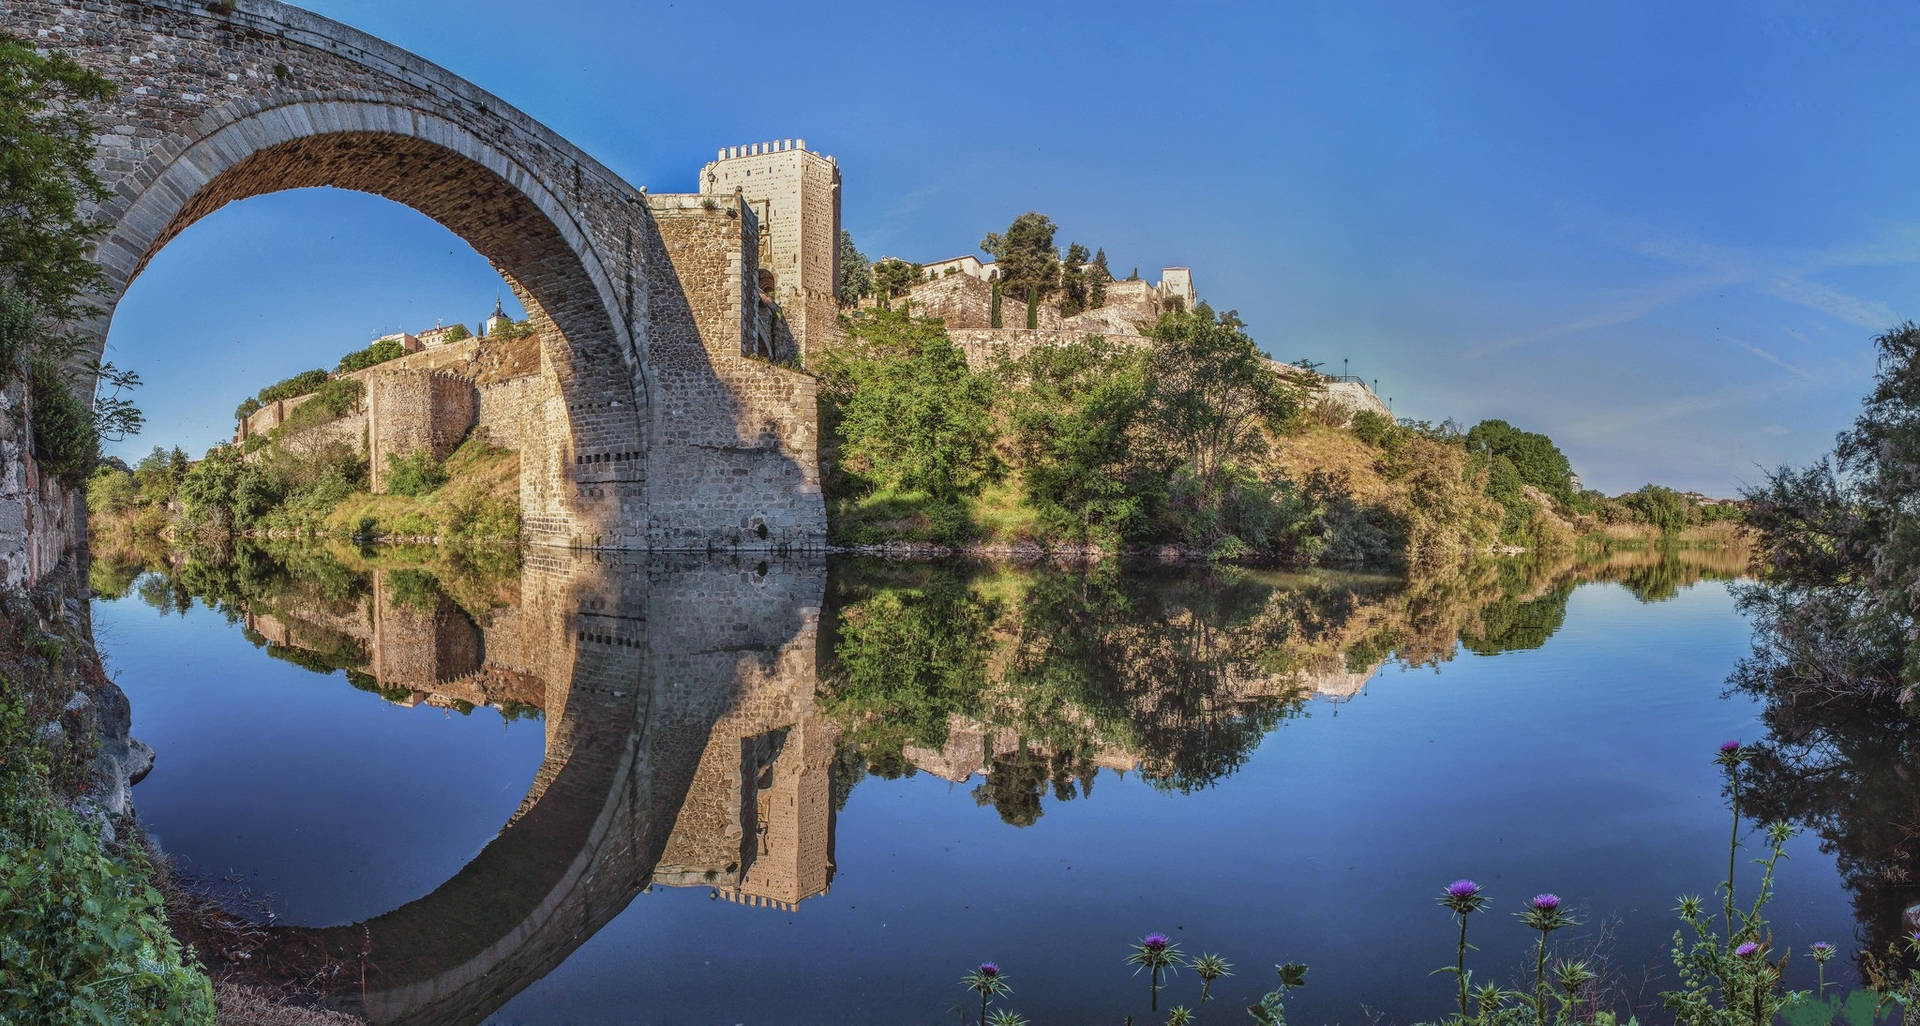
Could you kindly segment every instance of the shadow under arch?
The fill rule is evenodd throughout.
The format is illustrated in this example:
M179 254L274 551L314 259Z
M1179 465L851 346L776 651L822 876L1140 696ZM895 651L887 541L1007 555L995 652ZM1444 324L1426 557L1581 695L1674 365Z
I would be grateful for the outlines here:
M491 141L431 111L341 94L317 94L280 102L236 101L205 113L123 175L100 217L112 226L95 253L109 280L107 312L91 324L91 356L103 351L112 310L150 260L182 230L230 202L278 191L327 186L379 195L426 215L465 240L500 272L532 317L541 339L542 373L553 376L560 398L542 418L528 418L542 433L523 449L522 505L529 542L572 546L586 539L621 539L620 524L639 522L642 512L647 391L636 354L645 349L645 314L624 298L572 207L509 152L528 140ZM583 449L628 454L626 459L578 459Z
M415 901L364 921L333 927L272 927L244 973L261 982L330 980L325 1003L383 1024L478 1023L553 969L623 910L646 887L677 829L707 747L731 742L714 728L756 683L775 678L810 691L816 671L818 616L826 585L823 565L785 564L763 572L727 563L548 551L530 556L522 586L522 608L542 637L548 687L548 750L525 801L496 837L453 877Z

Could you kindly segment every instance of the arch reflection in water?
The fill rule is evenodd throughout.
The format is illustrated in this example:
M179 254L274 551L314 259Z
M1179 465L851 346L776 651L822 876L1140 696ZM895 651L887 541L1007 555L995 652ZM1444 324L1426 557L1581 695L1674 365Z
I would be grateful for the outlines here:
M272 613L248 609L246 624L271 645L366 653L350 675L394 702L541 707L546 721L546 756L519 810L477 857L429 895L363 922L324 928L275 927L251 960L249 975L281 980L334 979L327 1002L383 1023L476 1022L556 966L650 884L711 887L735 900L790 908L831 883L832 809L827 779L837 734L812 711L823 567L680 565L545 552L528 557L515 597L475 619L418 571L376 571L367 593L332 605L279 602Z

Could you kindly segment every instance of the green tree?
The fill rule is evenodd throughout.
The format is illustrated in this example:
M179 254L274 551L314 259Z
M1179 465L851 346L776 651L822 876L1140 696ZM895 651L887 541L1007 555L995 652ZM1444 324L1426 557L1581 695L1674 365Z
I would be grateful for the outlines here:
M360 370L407 355L407 351L403 343L396 339L381 339L364 348L343 356L337 364L337 372L346 373Z
M838 301L844 306L851 306L873 290L873 277L871 264L868 258L857 249L849 232L843 229L839 236L839 268L837 286Z
M1681 495L1672 489L1653 484L1647 484L1638 490L1621 497L1621 501L1632 513L1637 520L1655 526L1665 534L1674 534L1683 529L1687 522L1687 503Z
M1045 215L1030 211L1016 218L1005 233L990 233L982 240L981 249L992 256L1004 287L1017 295L1025 295L1030 288L1042 299L1050 295L1059 287L1060 259L1054 244L1055 224Z
M1107 286L1115 280L1108 265L1104 248L1097 249L1088 273L1089 285L1089 305L1093 308L1105 307L1107 298Z
M89 513L97 517L108 517L117 516L133 508L139 502L141 489L136 483L133 475L116 467L102 465L96 469L87 482L87 502Z
M826 352L821 364L823 425L838 453L840 468L868 487L923 492L941 500L973 492L995 472L992 381L968 369L963 352L950 340L941 322L890 311L873 311L849 319L847 338Z
M1744 688L1789 702L1806 699L1825 704L1840 699L1887 719L1912 717L1920 707L1920 555L1920 327L1908 321L1878 336L1879 368L1875 385L1851 429L1841 434L1833 454L1807 468L1779 468L1743 496L1751 504L1747 522L1761 532L1762 585L1741 592L1740 606L1755 622L1755 652L1735 676Z
M902 296L914 286L926 280L922 265L896 259L886 259L873 266L871 274L873 287L882 297L895 298Z
M1264 453L1266 432L1280 428L1298 408L1297 398L1245 333L1197 313L1165 313L1151 330L1153 345L1149 359L1152 387L1147 414L1149 434L1165 451L1173 465L1213 492L1230 458L1250 459Z
M92 168L94 129L85 105L111 96L115 87L62 53L41 54L27 41L0 34L0 285L24 298L39 314L59 323L99 310L94 298L104 277L88 255L101 226L81 214L83 206L104 200L109 193Z
M1062 297L1059 305L1062 316L1072 316L1088 308L1091 304L1091 288L1090 275L1086 265L1089 251L1080 243L1071 243L1060 276Z
M1509 460L1523 482L1539 489L1565 505L1573 501L1572 472L1569 461L1548 436L1516 428L1504 420L1483 420L1468 431L1466 441L1469 451Z
M1136 433L1149 396L1148 354L1130 347L1121 347L1097 337L1067 345L1040 347L1005 367L1004 414L1027 496L1047 528L1070 537L1093 538L1106 545L1129 540L1141 534L1157 497L1160 478L1138 455Z

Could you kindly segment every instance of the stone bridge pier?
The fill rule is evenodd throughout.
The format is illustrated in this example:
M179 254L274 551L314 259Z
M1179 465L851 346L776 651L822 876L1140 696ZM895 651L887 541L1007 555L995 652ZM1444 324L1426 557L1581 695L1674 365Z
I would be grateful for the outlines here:
M521 493L526 540L537 545L632 550L810 549L822 545L826 528L816 460L816 413L812 378L753 355L763 310L759 208L739 194L652 198L556 134L486 91L396 46L275 0L0 0L0 29L72 58L114 82L117 95L95 107L97 166L112 195L95 213L107 228L95 255L108 280L104 315L87 327L98 357L117 301L159 251L186 227L229 202L284 189L331 187L374 193L418 210L461 236L498 269L539 329L545 397L525 412ZM33 502L25 491L0 494L0 504ZM0 532L26 519L0 510ZM224 283L208 280L205 290L216 301Z

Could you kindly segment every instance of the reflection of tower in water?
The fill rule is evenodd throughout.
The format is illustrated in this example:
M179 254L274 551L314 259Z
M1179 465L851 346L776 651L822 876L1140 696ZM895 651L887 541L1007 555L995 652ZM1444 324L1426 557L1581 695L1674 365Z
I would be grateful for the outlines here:
M319 927L276 926L234 971L268 985L328 979L321 1002L382 1024L477 1023L559 963L654 883L700 886L747 904L789 909L827 887L832 871L832 764L838 731L811 713L816 686L817 626L826 573L816 564L747 569L727 562L645 560L530 549L515 582L434 581L431 574L382 571L355 593L327 598L298 583L250 611L249 626L267 643L303 650L288 655L303 665L346 669L356 686L405 705L432 704L467 713L484 704L543 717L547 753L518 811L460 872L417 900L359 923Z

